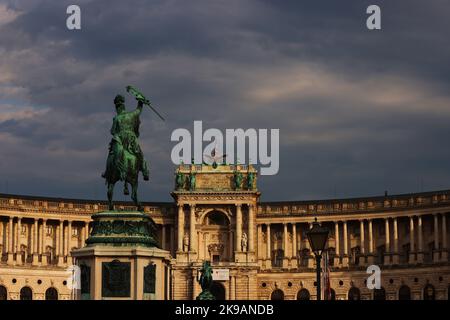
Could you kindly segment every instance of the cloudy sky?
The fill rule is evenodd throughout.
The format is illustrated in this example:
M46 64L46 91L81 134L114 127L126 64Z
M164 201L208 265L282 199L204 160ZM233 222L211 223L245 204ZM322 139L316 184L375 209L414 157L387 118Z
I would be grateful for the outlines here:
M204 128L280 128L280 170L276 176L262 176L258 183L264 200L298 200L380 195L386 190L393 194L450 188L450 18L450 3L446 0L424 0L268 1L239 0L216 1L131 0L125 1L89 0L0 0L0 192L60 197L105 199L105 187L100 175L105 165L111 122L114 112L113 98L118 92L126 95L125 86L132 83L146 93L168 121L163 122L147 109L142 116L141 143L151 168L151 182L141 183L140 194L144 201L170 201L174 168L169 155L175 143L170 141L171 132L178 127L193 130L193 120L202 120ZM366 27L366 7L377 3L382 9L382 31L369 31ZM66 27L66 7L77 3L81 8L81 31L69 31ZM126 96L129 107L135 107L134 98Z

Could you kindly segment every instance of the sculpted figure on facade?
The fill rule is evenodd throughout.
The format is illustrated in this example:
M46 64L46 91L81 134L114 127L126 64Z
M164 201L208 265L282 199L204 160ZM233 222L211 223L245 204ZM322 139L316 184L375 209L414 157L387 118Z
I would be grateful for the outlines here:
M242 173L236 170L234 173L234 186L235 190L240 190L242 186L242 183L243 177Z
M254 189L255 173L253 172L249 172L247 176L247 188L248 190L252 190Z
M247 251L247 247L248 241L247 235L245 232L242 234L241 245L242 251L246 252Z
M176 190L182 190L184 187L185 182L185 178L184 174L178 171L176 175L175 183L176 187L175 186Z
M194 191L196 188L196 174L193 172L191 172L189 178L189 187L190 191Z
M189 248L189 237L188 233L185 233L183 240L183 248L184 252L188 252Z

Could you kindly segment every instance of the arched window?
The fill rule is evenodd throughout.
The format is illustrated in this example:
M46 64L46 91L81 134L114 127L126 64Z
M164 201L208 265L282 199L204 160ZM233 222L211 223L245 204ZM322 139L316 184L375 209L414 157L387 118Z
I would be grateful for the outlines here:
M379 289L374 289L373 294L373 300L386 300L386 293L384 288L382 287Z
M271 300L284 300L284 292L282 290L278 289L277 289L273 291L271 295Z
M0 300L7 300L7 291L6 287L2 286L0 286Z
M20 300L32 300L32 290L28 287L23 287L20 291Z
M402 285L399 289L398 298L400 300L411 300L411 292L410 288L406 285Z
M302 288L302 289L298 291L297 296L297 300L310 300L310 294L308 290L304 288Z
M348 293L348 300L360 300L360 290L357 288L355 287L351 287Z
M48 300L58 300L58 292L55 288L51 287L47 289L45 293L45 299Z
M229 226L229 221L226 215L223 213L219 211L211 211L213 212L209 212L206 217L206 224L209 225Z
M428 284L424 287L423 292L423 299L426 300L435 300L435 291L434 286L430 285L432 284Z

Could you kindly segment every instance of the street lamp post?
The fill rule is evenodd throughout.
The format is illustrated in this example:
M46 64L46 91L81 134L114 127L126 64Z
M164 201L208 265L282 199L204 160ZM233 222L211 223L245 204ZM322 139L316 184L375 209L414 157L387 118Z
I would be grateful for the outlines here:
M312 225L312 228L306 233L312 250L315 256L316 260L316 272L317 280L316 278L317 290L317 300L321 300L321 294L320 275L321 269L320 265L321 263L322 253L324 250L328 239L329 231L327 228L323 227L317 222L317 218L316 218Z

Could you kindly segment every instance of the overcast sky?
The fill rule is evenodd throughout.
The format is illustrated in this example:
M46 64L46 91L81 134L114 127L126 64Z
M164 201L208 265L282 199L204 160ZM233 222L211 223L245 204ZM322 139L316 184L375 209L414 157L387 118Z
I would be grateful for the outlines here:
M174 171L169 152L175 144L170 141L171 132L178 127L193 130L193 120L203 120L203 128L280 128L280 170L276 176L260 176L259 185L264 201L313 199L381 195L387 190L390 194L426 191L450 188L450 4L449 0L343 1L275 1L229 0L225 1L71 0L0 0L0 192L76 198L106 199L104 182L100 175L105 166L111 121L115 113L113 99L118 92L125 95L128 108L135 108L135 100L125 92L125 86L131 84L141 88L168 121L162 123L149 109L142 113L141 145L150 164L151 180L140 184L140 194L143 201L170 201ZM369 31L366 27L366 7L377 3L382 9L382 31ZM77 3L81 8L81 31L69 31L66 27L66 7Z

